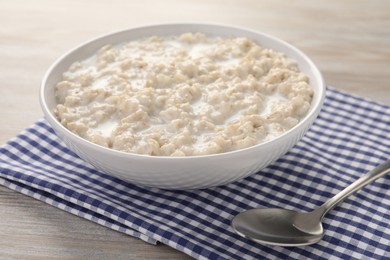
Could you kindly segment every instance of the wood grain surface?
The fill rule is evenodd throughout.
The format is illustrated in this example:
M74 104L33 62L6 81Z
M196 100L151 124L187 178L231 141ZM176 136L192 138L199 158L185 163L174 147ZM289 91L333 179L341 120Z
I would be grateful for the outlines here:
M16 0L12 1L0 0L0 145L42 117L38 99L38 93L42 77L53 61L65 52L84 41L97 36L121 29L148 24L179 21L220 23L246 27L274 35L294 45L306 53L320 68L328 85L383 103L390 104L390 1L369 0L333 1L311 1L209 0L122 1L118 0L104 1L56 1L46 0L26 1ZM72 215L0 186L0 259L186 259L190 257L163 245L154 246Z

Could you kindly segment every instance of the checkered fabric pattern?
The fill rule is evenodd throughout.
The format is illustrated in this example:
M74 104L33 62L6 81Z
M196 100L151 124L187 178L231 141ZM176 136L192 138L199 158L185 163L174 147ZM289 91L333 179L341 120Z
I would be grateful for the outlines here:
M390 259L390 176L388 175L365 187L333 210L324 219L325 236L318 244L301 247L284 247L261 245L236 235L230 227L230 221L237 214L247 209L261 207L279 207L307 211L320 205L334 194L377 165L390 158L390 107L351 95L328 87L326 101L319 117L301 141L287 154L265 169L249 177L224 186L201 190L183 191L170 191L140 187L97 171L74 154L59 140L45 120L38 122L0 148L0 183L12 189L43 201L56 207L113 229L142 239L151 243L162 242L197 259Z

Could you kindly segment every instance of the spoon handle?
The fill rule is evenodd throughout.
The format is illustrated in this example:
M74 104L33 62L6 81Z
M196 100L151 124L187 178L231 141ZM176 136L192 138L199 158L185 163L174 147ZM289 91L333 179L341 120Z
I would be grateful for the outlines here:
M337 194L311 213L319 216L321 220L325 215L327 213L339 203L343 201L343 200L357 191L364 186L374 181L384 175L390 172L390 160L388 160L378 166L368 173L364 175Z

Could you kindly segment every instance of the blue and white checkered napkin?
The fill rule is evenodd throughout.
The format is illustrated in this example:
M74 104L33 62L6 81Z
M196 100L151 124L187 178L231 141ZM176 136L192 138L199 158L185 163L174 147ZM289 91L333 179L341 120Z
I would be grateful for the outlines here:
M38 122L0 148L0 183L10 188L87 219L152 243L159 241L198 259L223 259L308 258L321 259L340 258L375 259L390 258L390 176L386 176L367 186L328 214L324 220L325 237L318 244L302 247L285 248L258 244L236 235L230 227L230 221L236 214L250 208L263 207L281 207L306 211L315 208L350 183L382 162L390 158L390 106L383 105L344 93L329 87L324 107L319 117L304 138L286 155L259 173L228 185L203 190L183 191L170 191L139 187L97 171L67 149L44 120Z

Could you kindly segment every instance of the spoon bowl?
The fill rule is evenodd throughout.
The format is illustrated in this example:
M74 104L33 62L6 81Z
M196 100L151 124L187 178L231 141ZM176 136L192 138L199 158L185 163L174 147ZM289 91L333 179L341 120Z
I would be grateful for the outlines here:
M234 217L231 223L233 230L240 235L260 243L282 246L300 246L313 244L321 240L324 235L324 231L322 225L322 220L328 212L346 198L366 185L374 181L380 177L390 172L390 160L388 160L377 167L370 172L364 175L315 210L307 213L299 212L291 210L275 208L251 209L243 212Z
M315 243L323 238L324 232L321 223L318 223L310 229L303 227L299 227L299 219L306 218L309 213L300 213L295 211L278 208L269 208L267 209L253 209L243 212L235 217L232 221L232 228L240 235L258 242L282 246L301 246Z

